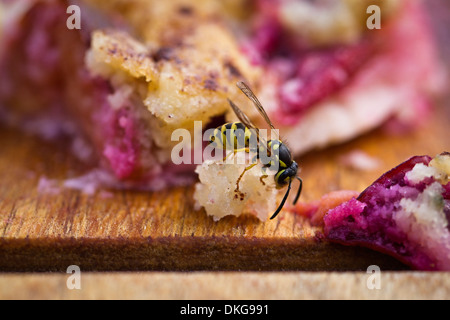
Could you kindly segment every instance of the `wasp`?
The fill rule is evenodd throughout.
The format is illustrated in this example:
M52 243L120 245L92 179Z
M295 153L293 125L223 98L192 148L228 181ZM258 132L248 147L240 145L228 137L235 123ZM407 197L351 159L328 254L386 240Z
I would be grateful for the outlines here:
M235 153L241 151L256 153L256 158L260 158L265 155L271 160L262 167L266 168L275 164L278 170L274 176L277 189L281 189L287 186L287 190L280 204L275 212L270 219L274 219L280 212L288 198L293 180L297 179L300 184L294 202L295 206L302 192L303 182L301 178L297 176L298 170L298 164L294 161L291 153L288 147L278 138L273 140L265 141L260 137L259 130L252 122L246 114L234 103L229 99L227 100L240 122L227 123L215 129L210 138L210 143L214 143L218 147L225 148L230 145ZM244 82L240 81L237 86L253 103L259 113L272 130L276 130L259 100L253 92ZM244 170L237 182L237 189L234 191L239 191L239 183L245 173L257 164L252 164ZM260 147L253 147L250 142L254 134ZM266 175L261 178L261 182L264 183L262 179L268 176Z

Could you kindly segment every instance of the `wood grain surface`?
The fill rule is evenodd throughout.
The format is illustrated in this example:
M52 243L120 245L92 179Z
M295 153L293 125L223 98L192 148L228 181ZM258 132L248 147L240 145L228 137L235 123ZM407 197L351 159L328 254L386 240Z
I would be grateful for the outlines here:
M312 226L303 218L286 210L274 221L262 222L251 216L225 218L218 222L207 216L203 210L193 211L192 187L176 188L162 192L102 191L92 195L86 195L78 191L61 188L39 193L38 186L42 178L59 181L84 174L87 168L72 157L65 146L65 142L47 143L11 129L1 128L0 140L0 271L63 271L70 265L78 265L85 271L181 270L364 270L370 265L375 264L386 270L396 270L407 268L390 257L363 248L345 247L317 239L316 234L321 229ZM346 144L320 151L312 152L298 159L302 169L301 173L305 185L302 201L316 200L327 192L343 189L361 191L383 172L413 155L422 154L435 155L448 149L449 125L449 111L448 107L440 107L434 116L418 130L393 136L379 129ZM360 150L381 161L377 169L369 171L356 170L343 165L342 157L355 150Z
M450 277L444 273L394 272L382 272L380 276L379 289L369 289L367 283L370 275L364 272L257 272L210 272L172 273L146 272L144 273L82 273L80 279L81 290L69 290L67 284L70 275L65 274L12 274L0 275L0 299L110 299L189 300L266 300L276 299L287 300L312 299L427 299L450 299Z

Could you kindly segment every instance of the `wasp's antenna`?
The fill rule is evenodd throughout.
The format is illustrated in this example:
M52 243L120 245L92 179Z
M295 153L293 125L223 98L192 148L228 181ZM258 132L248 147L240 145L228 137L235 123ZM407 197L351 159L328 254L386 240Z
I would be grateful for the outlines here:
M275 213L274 213L270 219L272 220L273 219L277 216L283 207L287 199L290 192L292 180L289 180L288 190L287 191L283 199Z
M294 201L293 204L294 206L298 201L302 191L303 183L302 179L297 176L296 177L296 178L300 183L298 191Z

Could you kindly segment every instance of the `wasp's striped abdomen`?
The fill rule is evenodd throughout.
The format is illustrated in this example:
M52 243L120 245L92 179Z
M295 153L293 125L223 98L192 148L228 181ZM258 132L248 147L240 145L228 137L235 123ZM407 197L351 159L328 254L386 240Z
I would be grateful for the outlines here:
M230 150L234 150L249 149L252 131L248 128L241 122L234 122L225 124L220 127L216 128L210 138L210 143L213 143L217 148Z

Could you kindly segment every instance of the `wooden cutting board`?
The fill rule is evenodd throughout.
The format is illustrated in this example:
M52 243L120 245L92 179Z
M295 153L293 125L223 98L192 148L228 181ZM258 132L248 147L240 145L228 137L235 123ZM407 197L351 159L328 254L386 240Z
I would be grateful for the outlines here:
M68 274L10 274L0 275L0 299L65 299L137 299L160 300L259 300L340 299L450 299L450 278L447 273L397 272L381 272L378 289L369 289L367 285L370 275L364 272L191 272L187 273L167 272L139 272L135 273L81 273L80 290L69 290L67 286ZM180 312L180 310L165 309L165 313L172 312ZM196 306L203 303L194 301L188 302ZM270 314L275 314L274 309L269 309Z
M369 265L378 265L384 270L398 270L407 268L392 258L367 249L332 244L317 238L316 233L321 229L312 226L303 218L285 210L275 221L262 222L251 216L226 218L216 223L202 211L193 211L193 187L176 188L162 192L102 191L92 195L62 188L38 193L38 183L44 179L62 180L84 174L88 169L69 154L64 142L48 143L11 129L0 128L0 271L65 271L69 265L78 265L83 271L177 270L265 270L366 270ZM422 154L435 155L449 149L449 130L450 108L443 106L438 108L436 114L418 130L393 136L380 128L346 144L320 151L312 152L298 159L305 185L301 201L312 201L331 191L343 189L361 191L385 171L414 155ZM361 150L380 161L380 167L370 171L361 171L343 165L342 157L355 150Z

